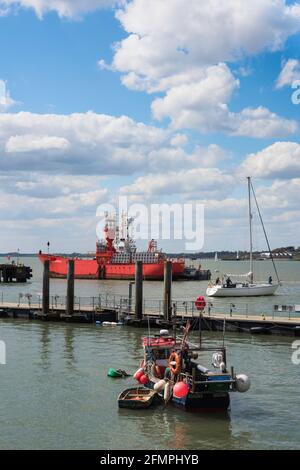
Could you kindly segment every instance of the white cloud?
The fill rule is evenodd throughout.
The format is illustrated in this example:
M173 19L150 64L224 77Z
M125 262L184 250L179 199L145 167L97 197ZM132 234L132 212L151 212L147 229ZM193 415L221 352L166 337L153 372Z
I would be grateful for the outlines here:
M298 125L296 121L287 119L277 115L264 107L261 106L257 108L245 108L239 113L231 113L230 115L232 119L232 128L231 133L234 135L246 136L260 138L270 138L274 137L278 138L295 133L298 129Z
M5 150L7 153L30 152L42 151L49 150L61 150L63 151L69 149L70 145L69 141L64 138L52 136L42 136L38 137L34 135L28 134L20 136L13 136L8 139L5 146Z
M122 0L0 0L0 5L3 9L3 14L8 14L11 8L19 7L24 8L30 8L34 10L38 17L41 17L45 14L51 11L55 11L61 17L69 17L73 18L99 9L111 7L124 3Z
M279 76L276 83L276 88L279 89L284 87L285 86L292 86L293 84L296 80L300 80L300 64L299 60L293 59L289 59L283 66Z
M300 176L300 144L293 142L277 142L257 153L249 155L240 167L239 172L244 175L252 176L260 178L292 178Z
M173 77L181 78L184 73L192 77L196 67L208 66L219 62L232 61L267 50L273 51L282 48L287 38L300 30L300 7L298 2L288 6L284 0L253 0L249 3L242 0L190 0L187 5L186 0L133 0L116 14L128 36L117 45L113 64L116 69L125 74L124 83L131 88L164 89L163 81Z
M229 105L234 93L239 89L239 81L233 75L225 62L233 62L266 50L271 51L280 50L289 36L300 31L300 2L288 6L284 0L254 0L248 3L243 0L190 0L187 7L186 0L152 0L132 0L119 9L116 14L128 36L116 45L112 66L106 65L103 60L98 61L102 67L114 69L122 74L121 79L125 87L150 93L165 92L163 96L155 99L152 103L153 116L159 120L170 118L172 129L195 129L203 133L218 132L256 138L282 137L297 131L297 122L285 119L260 106L235 112L231 111ZM244 75L249 73L249 69L240 69L240 73Z
M137 122L125 116L119 117L98 114L90 112L82 114L60 115L52 114L42 115L25 112L14 114L0 114L0 171L29 171L71 174L110 175L108 174L128 175L140 172L159 172L163 169L170 170L174 169L191 168L198 166L211 167L228 157L227 153L218 146L213 144L206 147L196 146L193 151L188 152L183 148L187 142L187 136Z
M182 195L188 198L192 197L194 198L201 195L201 198L222 198L230 192L234 181L234 177L224 173L216 168L195 168L188 170L174 171L156 175L150 174L137 178L133 184L120 188L121 193L128 195L151 197L167 195Z
M234 113L229 110L228 104L235 90L239 89L239 82L232 74L225 63L199 70L198 79L191 83L180 84L171 88L164 97L155 99L152 104L152 110L155 118L160 120L167 117L171 118L171 124L174 129L193 128L201 132L224 132L229 134L261 138L272 137L278 137L293 133L297 130L296 122L282 118L262 107L254 109L247 108L238 113Z
M46 171L79 174L130 174L136 171L141 171L147 167L149 154L157 149L173 147L170 142L174 135L168 131L136 122L126 116L116 117L97 114L92 112L67 115L46 114L42 115L25 112L14 114L0 114L0 170L5 171L13 170L36 171Z
M184 134L175 134L173 138L171 140L171 145L175 147L181 147L185 145L188 141L188 137Z

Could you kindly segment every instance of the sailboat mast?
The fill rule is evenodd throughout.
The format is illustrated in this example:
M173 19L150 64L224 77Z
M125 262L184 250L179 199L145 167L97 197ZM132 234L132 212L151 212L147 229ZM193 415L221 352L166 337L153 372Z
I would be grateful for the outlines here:
M249 219L250 239L250 282L253 283L253 243L252 224L252 217L251 198L251 177L247 177L248 183L248 193L249 213Z
M254 199L257 209L261 223L265 237L267 244L271 260L272 260L273 267L277 278L278 284L280 284L280 280L279 276L271 249L268 237L266 231L262 216L258 203L254 189L252 183L250 183Z

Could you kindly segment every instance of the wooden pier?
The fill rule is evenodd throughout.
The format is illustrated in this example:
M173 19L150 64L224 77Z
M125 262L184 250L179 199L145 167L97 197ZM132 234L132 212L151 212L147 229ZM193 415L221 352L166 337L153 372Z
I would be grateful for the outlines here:
M49 309L48 313L43 313L42 304L34 303L29 305L9 302L0 303L0 318L8 318L49 321L58 321L79 323L114 322L120 321L129 326L136 327L147 328L150 323L151 328L172 328L175 324L178 328L185 325L189 319L193 329L198 330L200 321L202 331L223 331L225 325L226 331L241 333L269 335L300 336L300 317L290 316L283 316L277 317L273 315L252 315L223 313L193 312L181 312L175 316L170 317L167 320L163 314L158 314L157 310L147 309L141 317L137 318L134 312L123 306L127 303L124 298L121 304L116 301L114 306L110 299L106 306L103 300L101 305L97 304L94 298L94 305L80 305L77 301L72 314L67 313L66 305L52 305Z
M200 312L196 308L194 300L172 300L171 293L172 283L170 265L166 261L165 270L165 280L162 300L144 299L143 292L142 265L138 261L136 265L135 283L130 283L128 296L124 296L105 293L94 297L75 297L74 292L74 263L70 261L67 281L66 296L60 297L56 295L50 295L49 267L45 261L43 280L43 296L34 297L29 294L19 296L18 302L8 302L0 295L0 319L8 318L49 321L56 321L84 323L121 322L129 326L138 327L166 328L170 329L175 326L180 328L190 321L192 328L210 331L228 331L232 332L268 335L300 336L300 315L293 310L280 311L274 307L274 311L261 314L250 313L247 305L245 310L238 309L231 303L228 310L219 311L209 302L204 311ZM134 284L135 296L132 295L132 284Z
M113 309L107 308L97 309L99 308L86 307L74 308L72 315L68 313L66 307L61 306L57 306L46 313L44 313L41 305L37 304L28 305L16 303L6 302L0 305L0 318L5 319L9 318L33 320L52 321L59 321L81 323L94 323L98 321L103 322L103 321L116 322L118 319L118 312Z
M14 283L12 282L20 283L24 283L32 277L32 270L30 267L18 264L12 263L10 264L0 264L0 282L7 283Z

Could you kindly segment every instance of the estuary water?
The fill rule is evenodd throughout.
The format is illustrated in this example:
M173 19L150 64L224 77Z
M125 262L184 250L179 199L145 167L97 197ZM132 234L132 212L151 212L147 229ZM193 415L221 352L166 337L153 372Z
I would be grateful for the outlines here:
M252 386L247 394L231 394L231 411L227 413L188 413L169 406L161 406L147 411L118 410L117 395L125 388L134 384L133 378L113 379L107 377L107 371L110 366L123 368L132 373L136 370L142 356L141 335L147 331L126 327L99 327L92 325L72 325L0 320L0 337L7 345L7 365L0 365L0 449L7 449L221 449L300 449L300 405L299 401L300 379L300 367L291 363L292 339L228 334L226 341L228 349L228 364L234 365L237 372L247 373L251 377ZM206 345L220 345L221 335L213 333L204 333L203 338Z
M242 298L212 299L213 306L212 311L228 313L230 309L230 303L234 303L237 313L247 311L251 314L273 314L274 305L300 305L300 261L278 261L277 267L282 284L274 297ZM4 285L0 283L0 301L18 302L19 294L23 294L22 303L27 303L25 294L32 294L35 300L42 291L42 266L37 257L19 259L23 263L32 267L33 277L31 281L25 284ZM75 285L75 295L79 297L96 297L100 294L107 293L128 296L129 281L107 280L76 280ZM199 260L192 263L197 267L201 264L204 269L211 269L213 279L224 274L246 274L249 270L249 263L245 261L221 261L215 262L214 260L204 261ZM178 281L173 283L172 290L172 300L194 300L200 295L205 295L206 289L208 285L208 281ZM266 282L270 274L275 278L271 261L255 261L254 266L256 280ZM163 283L158 281L144 282L144 298L159 300L163 298ZM66 296L66 281L59 279L51 279L50 295ZM0 258L0 263L6 261Z
M93 325L80 325L33 322L18 320L0 320L0 339L6 343L6 365L0 365L0 449L236 449L300 449L300 366L292 363L292 344L295 338L227 334L228 366L234 365L236 371L250 376L252 384L248 394L231 394L231 409L229 413L193 414L168 406L145 411L118 410L117 398L120 391L134 383L132 378L114 380L107 377L108 367L122 368L134 374L142 357L141 337L145 331L128 327L109 328ZM281 261L278 265L283 284L276 298L250 299L251 309L271 309L273 304L300 303L300 262ZM24 263L32 266L34 274L32 281L25 285L0 285L0 291L7 300L15 301L19 292L36 294L41 292L41 268L37 259L24 258ZM77 281L75 295L90 296L108 291L127 294L128 282L116 281ZM181 282L173 284L173 298L192 299L206 290L207 282ZM224 272L247 272L247 264L242 262L216 262L203 262L203 267ZM162 298L162 282L145 283L145 297ZM219 333L203 332L203 339L206 345L220 345L222 338ZM52 280L51 289L53 294L65 295L65 280ZM256 268L260 273L261 279L265 279L271 268L268 262L258 262ZM205 363L209 368L211 359L207 356Z

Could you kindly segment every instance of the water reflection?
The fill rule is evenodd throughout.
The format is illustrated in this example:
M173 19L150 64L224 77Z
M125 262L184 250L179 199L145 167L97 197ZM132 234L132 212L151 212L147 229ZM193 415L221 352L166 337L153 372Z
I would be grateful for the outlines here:
M67 360L67 366L70 368L75 369L75 365L74 344L74 332L75 330L73 326L69 325L67 325L64 329L64 356Z
M145 410L143 411L120 409L118 415L125 422L134 422L134 427L138 429L138 433L142 442L148 442L154 448L183 449L200 449L204 448L219 449L233 448L238 447L247 448L251 436L251 432L246 432L234 434L232 428L230 411L208 412L189 412L176 408L171 405L166 406L162 405L155 409Z
M42 367L47 368L51 366L51 350L50 352L51 344L51 325L47 324L41 325L40 329L41 333L40 338L40 362Z

